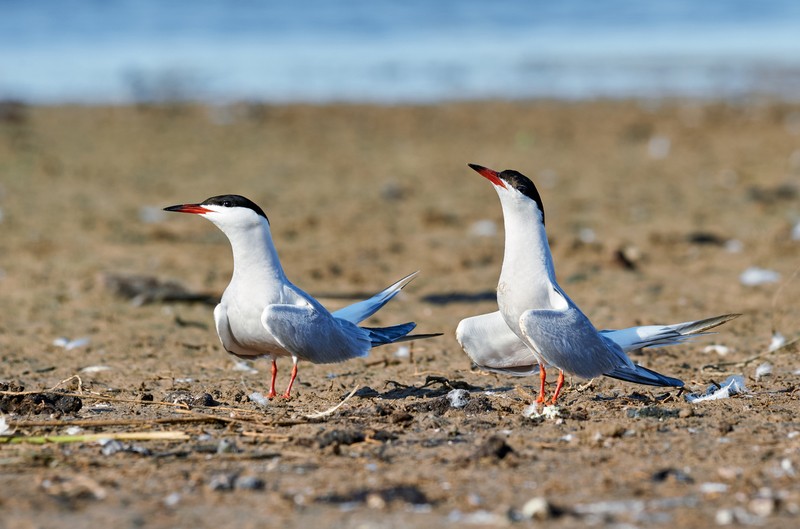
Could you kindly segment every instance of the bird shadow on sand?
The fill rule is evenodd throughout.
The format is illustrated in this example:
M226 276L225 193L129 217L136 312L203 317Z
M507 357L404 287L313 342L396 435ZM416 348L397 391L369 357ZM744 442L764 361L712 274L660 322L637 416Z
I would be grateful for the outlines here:
M496 291L492 290L491 291L471 292L450 292L430 294L423 297L421 301L436 305L445 305L455 303L478 303L486 301L496 301L497 297Z
M451 381L445 377L437 376L427 376L425 382L421 386L408 385L392 380L387 380L383 386L389 390L381 392L367 386L358 390L354 395L363 398L378 398L390 400L402 400L409 397L426 398L433 398L440 397L448 393L454 389L464 389L468 391L483 391L483 388L469 384L463 381Z

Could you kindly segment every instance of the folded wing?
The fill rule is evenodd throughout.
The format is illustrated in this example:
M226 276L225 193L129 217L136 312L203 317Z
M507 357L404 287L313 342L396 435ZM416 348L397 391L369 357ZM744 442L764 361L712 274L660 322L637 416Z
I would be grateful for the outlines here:
M332 363L344 361L351 358L366 356L373 345L369 333L349 321L333 318L326 312L321 312L312 306L275 304L266 306L261 316L261 322L264 327L279 343L282 347L298 358L316 363Z
M456 338L466 353L477 366L485 370L518 376L524 376L538 373L539 369L537 361L530 349L525 344L507 325L499 311L481 315L464 319L459 324L456 331Z

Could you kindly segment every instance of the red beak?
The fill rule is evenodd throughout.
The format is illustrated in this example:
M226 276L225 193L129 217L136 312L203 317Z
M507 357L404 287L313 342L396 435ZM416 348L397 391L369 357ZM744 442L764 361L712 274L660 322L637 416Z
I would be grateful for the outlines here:
M506 188L504 181L499 178L499 174L495 171L476 164L468 164L470 168L474 170L484 177L491 181L494 185L499 186Z
M212 210L205 208L199 204L185 204L181 205L177 205L164 208L165 211L180 212L184 213L197 214L203 214L212 212Z

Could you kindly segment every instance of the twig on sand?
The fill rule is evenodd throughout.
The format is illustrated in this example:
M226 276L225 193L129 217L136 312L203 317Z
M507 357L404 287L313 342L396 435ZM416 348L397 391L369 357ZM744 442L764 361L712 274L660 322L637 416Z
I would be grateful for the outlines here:
M317 419L328 416L335 412L339 408L346 402L355 394L359 387L357 384L350 393L339 403L333 407L325 411L315 413L311 414L305 415L305 418L310 419Z
M147 431L145 432L111 432L86 434L64 435L20 436L0 436L0 444L19 444L23 443L34 444L61 443L84 442L92 442L106 439L136 441L165 440L185 440L189 439L189 435L185 432L179 431Z

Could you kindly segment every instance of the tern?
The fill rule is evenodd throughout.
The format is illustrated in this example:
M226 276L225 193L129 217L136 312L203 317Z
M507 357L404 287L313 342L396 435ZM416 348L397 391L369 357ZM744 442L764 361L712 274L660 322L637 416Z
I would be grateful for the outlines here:
M276 397L277 357L290 356L293 362L290 381L283 397L288 399L297 374L297 362L301 360L317 363L334 363L365 356L372 347L398 342L435 336L440 334L408 335L417 325L412 322L381 328L361 327L357 324L374 314L401 291L419 272L410 274L372 297L331 313L315 299L289 281L281 265L273 242L269 220L263 210L251 200L239 195L222 195L209 198L198 204L184 204L163 208L168 211L200 215L214 223L230 240L234 264L232 278L214 311L215 326L222 345L228 353L244 359L267 356L272 359L270 390L267 397Z
M588 318L557 283L554 265L545 230L545 215L541 197L532 181L518 171L506 170L499 172L471 163L471 168L490 181L499 196L503 212L505 229L505 250L497 291L498 311L463 319L457 327L456 338L466 353L478 367L491 371L520 376L540 374L540 387L536 403L545 403L546 367L556 367L559 373L551 404L555 404L563 386L565 372L584 378L592 378L602 375L634 383L666 387L683 387L681 380L663 375L632 362L627 353L645 348L677 344L733 319L740 314L728 314L700 320L668 325L649 325L617 330L597 330Z

